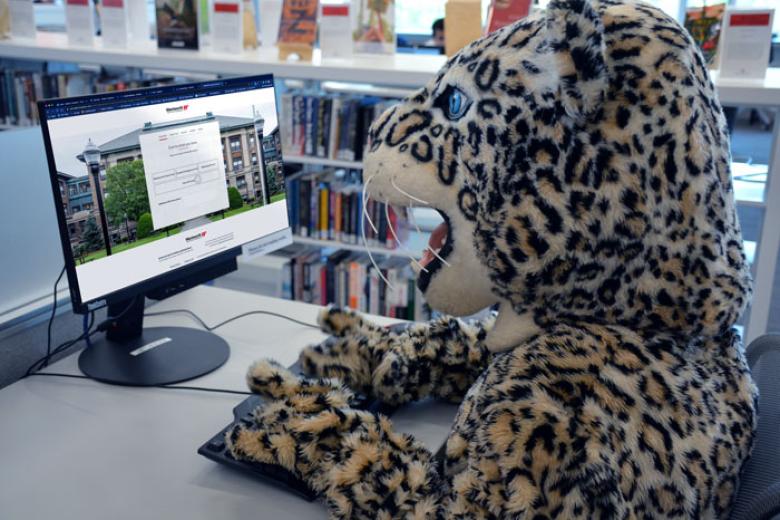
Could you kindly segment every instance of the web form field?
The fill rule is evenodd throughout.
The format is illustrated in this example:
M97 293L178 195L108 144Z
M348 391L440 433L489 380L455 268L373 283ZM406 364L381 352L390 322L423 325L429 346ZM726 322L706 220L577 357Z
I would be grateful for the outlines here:
M158 130L146 131L139 136L154 230L228 208L229 204L225 179L225 170L218 122L211 120L164 127Z

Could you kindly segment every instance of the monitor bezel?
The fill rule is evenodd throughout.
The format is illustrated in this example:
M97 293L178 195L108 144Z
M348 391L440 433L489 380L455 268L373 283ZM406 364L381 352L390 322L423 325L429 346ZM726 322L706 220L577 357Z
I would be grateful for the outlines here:
M37 106L49 170L49 176L54 200L61 243L71 298L71 305L74 313L83 314L89 312L89 304L103 300L108 302L123 300L149 292L169 284L174 283L191 274L234 259L241 254L242 244L226 251L198 260L186 266L166 272L87 301L82 299L76 271L76 263L70 244L70 237L63 205L63 200L59 188L58 174L49 130L46 104L94 100L98 101L124 97L129 93L142 93L146 91L158 91L163 94L166 90L174 91L183 87L194 87L212 85L218 82L228 82L233 83L269 80L274 91L274 106L279 119L279 106L273 74L258 75L179 84L165 86L149 87L104 93L99 93L63 98L54 98L39 100Z

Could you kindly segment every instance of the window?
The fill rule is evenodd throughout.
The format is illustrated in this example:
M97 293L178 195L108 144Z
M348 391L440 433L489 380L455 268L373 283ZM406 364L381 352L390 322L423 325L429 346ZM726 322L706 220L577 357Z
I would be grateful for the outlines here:
M241 143L241 137L239 136L231 136L229 139L230 148L231 152L240 152L242 148Z
M242 175L236 177L236 186L240 189L245 189L247 184L246 181L245 177Z
M234 171L239 171L243 169L244 167L243 163L243 159L239 158L233 158L232 163L233 172Z
M132 156L130 157L125 157L117 159L117 164L127 162L131 162L135 160Z
M251 158L252 165L256 165L257 163L257 155L252 153Z

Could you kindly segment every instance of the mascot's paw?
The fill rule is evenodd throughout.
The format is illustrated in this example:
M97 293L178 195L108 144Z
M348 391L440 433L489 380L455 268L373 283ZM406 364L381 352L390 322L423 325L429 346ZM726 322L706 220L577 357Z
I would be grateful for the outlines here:
M371 336L383 333L384 328L380 326L367 321L357 313L349 309L344 310L333 306L329 306L320 311L317 321L322 331L328 334L339 337L344 337L348 335Z
M337 406L321 398L318 406L305 405L309 396L291 396L285 399L274 401L256 410L254 424L248 427L240 423L226 433L226 443L232 454L238 459L280 465L305 481L317 492L325 494L330 502L335 501L350 509L342 518L354 517L369 518L368 512L375 511L378 503L396 502L394 509L407 514L420 508L420 512L432 513L435 508L432 504L417 504L404 511L407 502L412 498L420 499L438 489L440 484L430 452L410 436L395 432L389 419L384 416ZM378 489L384 490L380 496Z
M247 383L251 391L266 397L274 399L324 399L328 402L332 401L334 406L346 406L353 398L353 394L338 381L329 379L309 379L297 376L273 360L260 360L251 365L247 374Z
M323 378L338 378L346 385L356 391L367 395L371 393L372 374L376 366L380 364L383 355L390 349L397 339L397 335L384 327L369 322L353 311L329 307L320 312L318 322L324 332L332 335L324 342L304 348L301 353L299 359L303 371L308 375Z

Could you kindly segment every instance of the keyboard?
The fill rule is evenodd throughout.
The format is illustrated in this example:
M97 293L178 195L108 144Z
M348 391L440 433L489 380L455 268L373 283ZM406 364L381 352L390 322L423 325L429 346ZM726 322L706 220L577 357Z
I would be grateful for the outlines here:
M240 460L233 457L225 443L225 434L236 424L243 423L250 428L254 424L253 411L263 402L263 398L253 394L237 405L233 410L234 420L212 437L198 449L198 453L213 461L245 472L264 481L281 487L310 501L316 500L316 493L304 482L287 470L280 466L252 461ZM358 396L358 402L352 407L390 416L395 409L379 401ZM289 368L294 373L301 373L300 367L297 363Z

